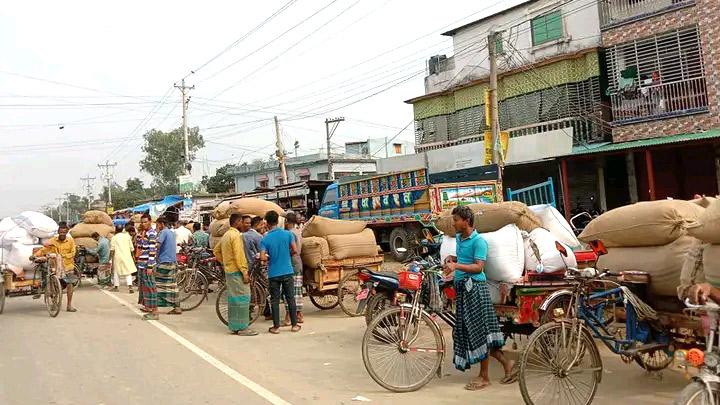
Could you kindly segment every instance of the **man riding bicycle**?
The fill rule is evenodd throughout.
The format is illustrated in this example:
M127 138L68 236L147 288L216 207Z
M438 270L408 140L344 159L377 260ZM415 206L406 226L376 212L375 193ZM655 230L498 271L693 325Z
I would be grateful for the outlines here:
M30 259L33 260L40 257L45 257L51 254L57 255L56 275L60 281L62 289L67 289L67 312L74 312L78 311L72 305L73 291L74 289L73 284L77 279L78 275L75 271L75 262L76 246L74 240L68 236L69 228L66 222L60 222L58 225L58 235L52 238L47 242L46 246L36 251ZM33 299L39 299L41 295L34 295Z

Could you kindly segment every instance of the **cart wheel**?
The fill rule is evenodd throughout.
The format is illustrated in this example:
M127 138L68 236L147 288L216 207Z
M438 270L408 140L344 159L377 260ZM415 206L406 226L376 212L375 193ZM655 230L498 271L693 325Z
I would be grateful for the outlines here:
M216 300L216 313L221 322L225 325L229 324L228 323L228 311L227 290L224 284L219 291Z
M359 279L356 272L351 272L343 277L338 286L338 298L341 309L350 317L355 317L364 315L364 312L358 312L358 307L359 303L356 297L363 287L363 283Z
M323 310L327 310L332 309L339 305L339 298L336 290L334 293L331 291L324 292L309 292L311 303L319 309Z
M45 302L48 312L51 317L55 317L59 314L62 304L62 288L59 279L54 275L50 275L48 279L44 294L44 298Z
M4 310L5 301L6 297L5 284L4 282L0 284L0 314L2 314ZM2 276L2 274L0 271L0 276Z

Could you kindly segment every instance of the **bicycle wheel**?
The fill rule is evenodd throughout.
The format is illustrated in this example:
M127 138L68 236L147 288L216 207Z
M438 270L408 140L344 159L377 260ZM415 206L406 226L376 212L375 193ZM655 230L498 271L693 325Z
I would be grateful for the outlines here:
M219 291L216 300L216 313L218 317L223 324L227 326L228 324L228 306L227 289L224 284Z
M51 317L55 317L59 314L62 304L62 288L59 279L54 275L50 275L47 280L46 287L45 285L44 299L48 312Z
M428 383L440 369L444 355L444 341L438 325L424 311L419 319L415 319L412 323L408 323L408 317L411 310L407 308L395 307L382 312L374 319L367 328L362 341L362 354L365 367L373 380L385 389L395 392L409 392L418 390ZM406 341L401 337L407 336Z
M384 294L375 294L368 298L368 301L366 306L365 317L366 325L369 325L375 317L389 307L390 302Z
M344 276L340 282L338 288L338 298L339 304L344 313L351 317L363 316L364 312L359 312L358 309L359 301L357 300L357 296L363 288L363 284L358 277L355 271Z
M267 302L268 291L261 281L257 281L253 280L251 287L251 299L249 311L250 313L250 324L254 323L263 313ZM226 300L226 307L227 305L227 297ZM223 293L225 290L223 286ZM226 312L227 314L227 307Z
M704 405L713 403L717 404L720 400L720 386L716 383L710 383L710 393L702 381L693 381L683 389L674 403L676 405Z
M180 303L180 308L185 311L189 311L198 307L207 298L208 282L206 277L201 273L193 269L187 269L178 272L176 278L178 289L178 293L177 298Z
M594 341L585 328L578 337L578 328L567 322L543 324L531 336L520 358L519 373L518 377L521 393L525 404L591 404L602 374L602 362Z

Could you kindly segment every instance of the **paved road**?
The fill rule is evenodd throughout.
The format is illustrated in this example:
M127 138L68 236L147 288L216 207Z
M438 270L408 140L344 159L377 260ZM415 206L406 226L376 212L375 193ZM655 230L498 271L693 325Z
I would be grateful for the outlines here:
M0 315L0 404L16 405L37 404L107 405L150 404L337 404L357 404L352 398L360 395L378 404L439 404L472 403L515 404L522 403L517 385L503 386L496 384L482 393L465 392L462 388L471 375L454 371L448 358L443 379L434 380L420 391L406 394L391 394L377 386L366 373L361 359L360 344L365 322L361 319L345 317L339 309L323 312L317 311L307 302L306 323L301 333L293 334L286 329L278 336L265 333L269 323L261 322L255 327L262 332L260 336L247 338L228 335L216 317L214 311L214 296L199 308L178 317L163 316L160 322L142 322L132 308L136 296L125 293L104 293L93 287L82 287L77 294L78 313L62 313L55 319L49 318L42 302L26 297L8 299L4 314ZM595 403L669 404L686 382L680 373L670 370L650 376L634 365L627 365L605 352L603 358L605 369ZM494 381L500 378L499 367L493 364L491 370Z

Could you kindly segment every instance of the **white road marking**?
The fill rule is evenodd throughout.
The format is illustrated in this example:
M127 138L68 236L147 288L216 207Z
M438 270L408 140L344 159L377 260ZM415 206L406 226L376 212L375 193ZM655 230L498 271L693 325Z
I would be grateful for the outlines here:
M256 383L221 361L186 339L158 321L144 321L154 326L171 338L226 375L247 388L274 405L292 405L262 386ZM102 292L141 317L144 314L132 304L103 289L98 288Z

